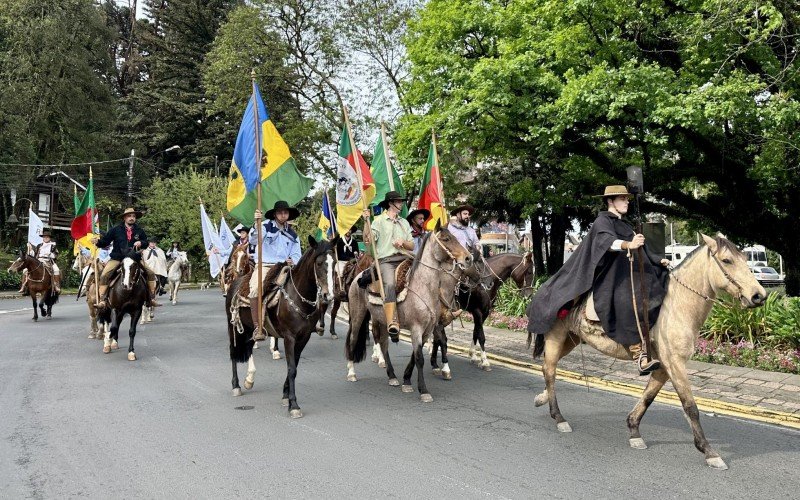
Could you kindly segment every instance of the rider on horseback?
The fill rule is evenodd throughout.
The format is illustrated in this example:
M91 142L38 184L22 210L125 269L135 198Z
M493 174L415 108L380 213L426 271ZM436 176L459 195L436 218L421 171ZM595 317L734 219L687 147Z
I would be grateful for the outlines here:
M368 244L371 240L375 242L375 256L379 264L384 291L384 302L383 306L388 328L389 336L393 342L398 342L400 327L396 312L395 270L407 257L409 252L414 250L414 242L412 238L411 229L407 221L399 216L406 198L396 191L390 191L379 205L384 211L371 223L372 235L364 233L364 242ZM369 218L369 210L364 210L364 217Z
M448 223L448 229L462 245L467 251L471 253L475 251L481 252L482 248L480 241L474 229L469 226L470 220L475 211L474 207L468 204L464 204L451 211L451 216L455 216L456 220Z
M297 263L302 255L298 236L294 230L289 227L288 221L296 219L299 215L299 211L295 208L290 206L286 201L281 200L276 202L273 208L264 214L265 219L262 223L262 280L266 275L268 270L275 265L284 262L291 266ZM249 284L250 290L249 296L251 313L254 325L259 324L258 283L258 274L257 269L252 272ZM251 229L249 243L256 246L258 240L256 228ZM255 332L254 337L256 341L264 340L266 336L263 330ZM257 209L253 217L258 221L262 216L261 210Z
M167 268L167 261L165 253L158 245L159 239L155 237L151 237L148 242L148 249L145 250L143 254L143 261L147 267L156 275L158 282L160 286L159 291L159 295L164 295L164 286L166 285L168 273Z
M108 306L107 298L108 282L112 274L118 267L123 259L130 250L139 250L148 245L147 237L143 229L136 224L137 219L143 213L132 208L126 208L122 215L123 222L113 228L100 238L94 238L93 242L99 247L104 248L114 243L109 260L99 278L99 289L100 301L96 304L97 308L102 309ZM149 307L157 307L161 305L155 300L156 282L155 274L143 263L143 267L145 271L149 292Z
M421 245L423 239L427 231L424 227L426 221L430 216L430 211L423 208L418 208L410 213L406 218L410 225L414 244L414 249L413 251L415 255L417 254Z
M53 278L52 284L54 293L60 293L60 279L61 281L60 271L55 261L58 254L56 247L56 242L51 241L51 232L45 231L41 234L43 242L36 246L33 254L41 263L51 266ZM22 276L22 283L19 292L24 295L28 294L27 286L28 276L26 269Z
M627 213L630 195L624 185L606 186L602 199L606 210L600 212L589 232L575 252L558 272L540 287L528 308L529 332L545 334L549 331L557 318L566 318L571 308L578 304L581 298L592 293L594 307L605 334L620 344L626 346L637 363L640 374L645 375L659 368L660 364L658 360L647 361L646 353L649 348L649 339L645 338L633 308L635 299L639 317L643 316L642 297L632 296L632 284L631 259L638 260L637 252L629 252L643 246L644 276L635 280L637 293L639 279L645 279L649 301L649 321L651 327L655 324L666 289L667 274L664 268L670 264L668 259L659 259L646 248L644 235L635 234L630 224L622 218ZM633 267L638 275L638 264Z

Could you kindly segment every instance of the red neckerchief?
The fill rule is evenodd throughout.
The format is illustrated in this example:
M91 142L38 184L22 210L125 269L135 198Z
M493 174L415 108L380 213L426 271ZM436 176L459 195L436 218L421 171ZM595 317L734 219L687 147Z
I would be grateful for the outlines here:
M130 226L130 227L126 225L125 227L126 231L127 240L130 241L132 240L132 226Z

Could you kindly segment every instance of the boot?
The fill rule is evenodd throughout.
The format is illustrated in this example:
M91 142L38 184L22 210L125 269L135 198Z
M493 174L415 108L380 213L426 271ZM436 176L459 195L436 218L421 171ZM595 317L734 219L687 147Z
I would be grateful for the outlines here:
M98 292L99 296L99 302L96 303L95 306L98 309L103 309L108 307L107 299L107 295L108 285L104 285L100 284Z
M24 275L23 278L19 292L21 294L24 296L29 295L27 276L28 275Z
M445 326L450 324L453 320L461 315L463 311L462 309L452 310L452 311L448 309L443 307L443 309L440 320L440 323Z
M634 360L636 360L640 376L647 375L660 368L660 361L654 359L648 360L649 357L646 351L642 350L642 345L640 342L639 344L631 345L629 349Z
M266 339L266 336L264 331L263 324L260 330L258 328L259 320L258 307L259 303L257 298L250 298L250 307L254 331L253 339L256 341L262 341Z
M156 282L148 282L149 295L149 299L148 306L151 307L159 307L162 305L156 301Z
M54 275L53 278L53 287L54 291L56 294L60 294L61 290L60 286L61 276L59 275Z
M396 313L396 302L386 302L383 306L387 323L388 334L393 343L399 342L399 332L400 328Z

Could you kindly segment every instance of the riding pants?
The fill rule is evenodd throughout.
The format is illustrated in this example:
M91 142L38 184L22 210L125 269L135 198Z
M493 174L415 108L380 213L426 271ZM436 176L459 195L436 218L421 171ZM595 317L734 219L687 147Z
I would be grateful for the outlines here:
M384 291L384 302L396 302L396 293L395 270L407 257L402 254L396 254L380 259L379 262Z
M249 293L248 297L252 299L258 297L258 271L255 267L251 276L249 283ZM262 263L262 280L266 275L269 270L276 264L272 263Z
M99 284L102 286L107 286L108 284L109 277L112 273L122 262L118 260L110 259L105 265L99 279ZM156 282L156 275L141 261L142 266L145 271L148 286L154 287Z

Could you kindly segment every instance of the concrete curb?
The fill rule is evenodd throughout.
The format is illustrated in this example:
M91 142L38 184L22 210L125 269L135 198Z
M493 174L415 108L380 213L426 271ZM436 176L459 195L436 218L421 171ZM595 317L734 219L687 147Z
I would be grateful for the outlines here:
M2 291L0 294L0 300L11 299L21 299L29 297L20 294L15 291ZM190 283L192 284L181 284L180 288L181 290L190 289L200 289L200 284ZM77 291L70 291L66 292L62 292L59 296L72 296L76 295ZM219 288L219 285L215 286L212 284L211 288Z

